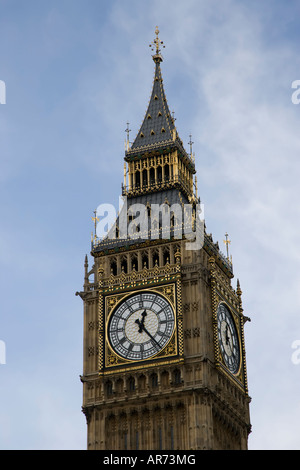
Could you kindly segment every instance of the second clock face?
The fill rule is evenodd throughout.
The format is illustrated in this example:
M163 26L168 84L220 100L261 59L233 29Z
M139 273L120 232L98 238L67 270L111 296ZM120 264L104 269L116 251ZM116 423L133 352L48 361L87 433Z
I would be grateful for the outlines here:
M218 331L218 335L220 347L224 361L229 370L234 374L238 372L240 361L240 355L239 342L237 332L234 321L230 312L228 308L224 303L220 303L218 307L217 316Z
M111 315L108 326L108 338L111 345L115 352L120 356L128 360L136 361L148 359L160 352L168 343L174 331L175 321L173 309L170 304L165 298L158 294L153 292L141 292L128 297L121 303Z

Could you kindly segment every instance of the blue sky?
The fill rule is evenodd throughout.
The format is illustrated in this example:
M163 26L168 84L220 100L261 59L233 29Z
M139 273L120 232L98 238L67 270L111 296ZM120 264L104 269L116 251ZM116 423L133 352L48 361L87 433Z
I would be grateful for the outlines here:
M103 202L117 204L123 175L124 139L127 120L134 138L143 118L150 95L154 70L149 44L153 39L156 24L165 45L162 70L169 107L175 113L178 133L188 149L189 133L193 137L200 197L204 205L207 230L222 247L225 231L229 233L235 276L241 282L245 314L253 320L246 324L246 345L253 432L249 440L250 449L300 449L298 426L300 416L299 385L300 366L292 362L292 342L300 339L299 244L300 105L291 103L292 81L300 79L299 32L300 5L298 1L172 0L121 0L59 0L45 1L0 0L0 34L1 48L0 79L6 83L6 104L0 105L0 183L1 205L0 247L1 281L0 340L6 344L6 364L0 364L0 449L86 449L85 419L81 411L82 388L79 377L82 371L82 303L74 293L82 288L84 255L89 252L93 210Z

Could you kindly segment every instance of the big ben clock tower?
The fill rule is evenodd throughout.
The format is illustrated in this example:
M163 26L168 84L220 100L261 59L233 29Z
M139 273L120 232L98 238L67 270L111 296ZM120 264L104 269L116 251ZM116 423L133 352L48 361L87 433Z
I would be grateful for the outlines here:
M83 386L83 409L87 423L87 448L102 450L155 450L246 449L250 430L249 406L244 339L244 324L247 318L243 314L240 284L232 288L233 270L231 261L220 252L218 245L207 232L199 210L194 154L186 152L178 133L166 99L161 71L161 42L156 27L156 37L153 43L155 68L152 92L142 124L133 143L127 141L124 161L123 205L110 232L103 238L93 237L91 251L94 262L90 268L86 256L83 292L78 293L84 302L84 355L82 380Z

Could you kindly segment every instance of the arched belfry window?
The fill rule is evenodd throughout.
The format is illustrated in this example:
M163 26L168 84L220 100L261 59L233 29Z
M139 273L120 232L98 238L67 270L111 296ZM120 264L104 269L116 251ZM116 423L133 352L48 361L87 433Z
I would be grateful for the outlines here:
M170 175L170 171L169 166L167 163L164 168L165 181L169 181Z
M121 264L121 271L125 273L126 273L128 272L128 268L127 259L125 256L123 259L122 257Z
M135 175L135 183L137 188L141 187L140 186L140 178L141 180L140 175L140 171L137 171Z
M163 167L159 166L157 168L157 178L158 182L161 182L162 180L162 168Z
M145 168L142 173L142 181L143 187L147 187L148 183L148 176L147 171Z
M110 270L111 274L115 275L113 276L117 275L117 263L115 259L112 259L110 263Z

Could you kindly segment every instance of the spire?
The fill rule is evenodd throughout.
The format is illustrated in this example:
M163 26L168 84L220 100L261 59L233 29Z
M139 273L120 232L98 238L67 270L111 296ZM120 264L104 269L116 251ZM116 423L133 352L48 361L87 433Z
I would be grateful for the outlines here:
M237 287L236 291L239 296L243 295L242 294L241 288L240 286L240 282L238 278L237 280Z
M159 31L157 26L155 29L156 37L150 46L155 53L152 57L155 64L155 70L152 91L147 110L143 121L139 131L133 143L127 153L135 152L137 150L141 151L152 148L158 148L164 144L173 144L177 140L182 146L182 143L178 137L175 125L175 120L169 109L164 90L160 64L163 60L161 53L161 47L165 47L158 36Z

